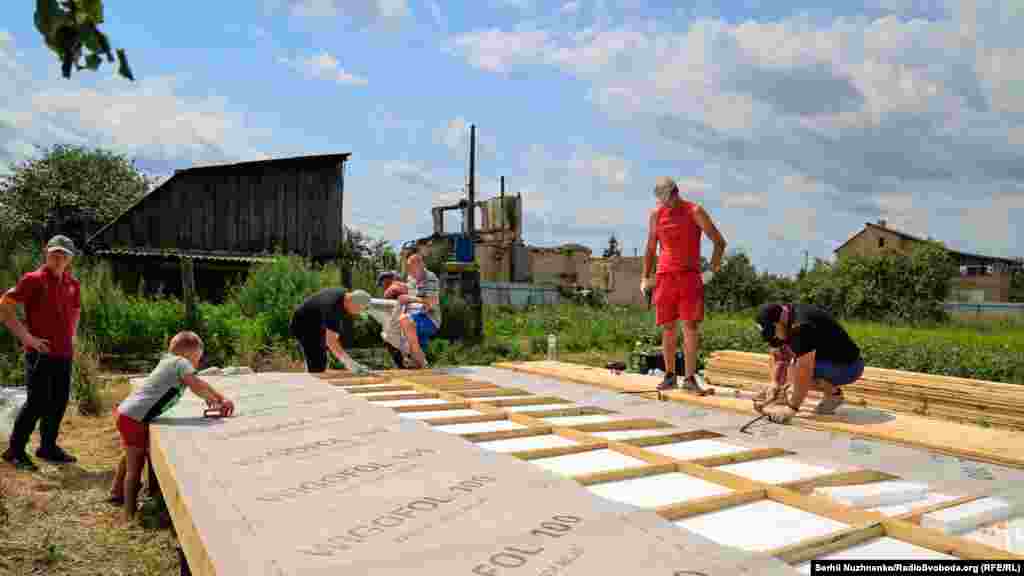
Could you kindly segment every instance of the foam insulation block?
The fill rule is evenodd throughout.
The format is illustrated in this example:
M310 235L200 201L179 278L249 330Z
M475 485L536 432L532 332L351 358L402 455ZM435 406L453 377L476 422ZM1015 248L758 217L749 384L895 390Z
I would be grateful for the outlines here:
M668 473L614 482L592 485L587 487L592 493L607 499L644 508L652 508L705 497L716 496L733 492L730 488L709 482L699 478L682 473Z
M445 425L434 426L434 429L443 432L457 434L465 434L509 430L515 430L527 428L524 425L506 420L494 421Z
M941 531L950 534L960 534L977 528L983 525L1009 519L1014 512L1011 503L1001 498L991 497L986 497L962 505L940 510L924 515L921 520L921 526Z
M561 475L570 476L603 472L614 470L644 466L647 462L607 449L600 449L586 452L561 456L531 460L530 462L543 468Z
M473 416L482 415L483 413L479 411L470 409L452 409L450 410L426 411L399 413L398 415L403 418L418 419L427 419L452 417Z
M893 480L846 486L817 487L814 491L815 495L829 498L843 505L861 509L902 504L924 499L928 493L928 485L913 482Z
M619 430L609 431L588 432L588 434L610 440L615 441L654 436L659 436L681 432L685 432L686 430L671 428L653 428L651 429Z
M882 537L833 553L816 558L818 560L834 561L839 560L917 560L940 559L957 559L957 557L945 554L926 548L888 537ZM811 565L809 561L794 567L802 574L811 574Z
M961 535L961 537L975 541L995 548L1002 549L1017 554L1024 553L1024 516L1017 517L980 526Z
M569 446L577 445L579 443L573 440L554 434L547 434L527 437L506 439L493 441L481 442L475 444L484 449L497 452L512 452ZM446 426L441 426L437 429L450 428Z
M569 426L594 423L603 423L625 418L619 414L619 416L598 414L592 415L569 416L559 417L551 417L543 418L544 421L556 426Z
M762 500L675 521L675 525L703 536L720 544L750 551L765 551L828 535L849 528L846 524L770 500Z
M808 464L789 457L776 457L745 462L717 467L716 469L721 470L751 479L760 482L771 484L777 484L803 480L822 475L833 473L833 469Z
M688 460L748 451L750 448L710 439L700 439L696 440L646 447L646 450L681 460Z
M930 492L922 499L911 501L902 504L868 508L867 511L876 512L889 516L897 516L909 513L915 510L954 500L960 497L959 496Z

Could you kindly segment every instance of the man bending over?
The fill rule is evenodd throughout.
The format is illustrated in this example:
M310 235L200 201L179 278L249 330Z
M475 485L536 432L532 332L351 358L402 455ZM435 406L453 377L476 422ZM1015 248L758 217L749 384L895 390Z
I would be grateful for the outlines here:
M326 370L328 361L327 349L348 369L358 374L368 373L368 369L351 358L342 348L340 342L342 315L353 317L361 314L370 301L370 295L361 289L350 292L343 288L328 288L320 291L306 299L294 312L290 324L290 333L297 340L305 360L307 371L311 373L321 373Z
M440 282L435 274L426 269L420 255L414 253L406 260L407 268L409 293L397 296L399 304L407 307L407 312L400 317L400 324L409 344L411 356L419 368L427 368L427 360L423 350L432 336L439 330L441 322L441 313L439 300L440 290Z

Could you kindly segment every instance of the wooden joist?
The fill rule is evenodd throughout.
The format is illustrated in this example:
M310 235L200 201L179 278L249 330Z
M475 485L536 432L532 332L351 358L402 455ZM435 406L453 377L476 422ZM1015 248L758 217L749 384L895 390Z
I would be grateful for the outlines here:
M848 408L833 416L819 416L808 410L802 411L792 421L793 425L811 429L842 433L905 445L992 464L1024 469L1024 432L994 428L988 428L938 420L909 414L893 413L882 419L877 418L861 419L847 415L856 408ZM645 387L655 388L659 378L635 374L612 374L605 370L574 364L545 361L536 362L496 363L495 367L589 384L608 389L636 390ZM670 400L751 415L756 413L749 399L728 398L721 395L700 397L685 393L671 391L663 395Z

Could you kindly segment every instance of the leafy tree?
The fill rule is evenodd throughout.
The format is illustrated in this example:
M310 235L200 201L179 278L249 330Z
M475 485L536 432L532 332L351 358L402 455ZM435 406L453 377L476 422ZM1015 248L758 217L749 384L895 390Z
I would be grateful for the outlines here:
M748 256L741 251L724 257L719 273L715 275L706 288L705 297L706 305L713 310L738 311L756 306L764 301L766 292Z
M617 240L613 234L610 238L608 246L605 250L603 254L604 258L616 257L621 256L621 249L618 244Z
M1019 270L1012 273L1009 294L1009 302L1024 302L1024 271Z
M46 150L41 157L14 164L11 168L11 174L0 178L0 231L5 240L20 243L31 241L37 245L56 233L66 234L82 246L87 236L109 222L146 193L150 185L149 180L134 167L133 163L124 156L100 149L59 145Z
M41 34L46 44L58 57L62 64L62 73L64 78L70 78L73 68L78 70L87 69L95 71L101 66L105 57L109 63L114 63L114 56L108 37L97 28L104 22L102 0L37 0L34 20L37 29ZM130 80L135 80L123 49L116 49L119 75Z

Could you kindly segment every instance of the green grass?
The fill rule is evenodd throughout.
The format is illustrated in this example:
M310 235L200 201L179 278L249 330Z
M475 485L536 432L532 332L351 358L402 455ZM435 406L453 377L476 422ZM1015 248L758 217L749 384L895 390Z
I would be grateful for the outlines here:
M1011 318L991 320L964 319L925 326L893 325L860 321L842 321L850 334L861 348L867 364L871 366L1024 384L1024 320ZM546 334L557 333L561 358L583 359L587 364L602 365L609 360L624 360L633 349L653 349L660 346L660 333L655 329L653 313L644 309L617 307L600 309L564 304L556 307L519 310L496 308L485 310L485 333L489 340L519 343L521 351L532 358L542 356L546 350ZM766 353L768 348L757 336L753 324L753 310L745 313L708 314L701 326L702 342L697 365L702 368L710 352L725 349Z

